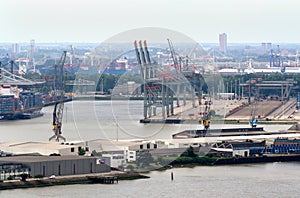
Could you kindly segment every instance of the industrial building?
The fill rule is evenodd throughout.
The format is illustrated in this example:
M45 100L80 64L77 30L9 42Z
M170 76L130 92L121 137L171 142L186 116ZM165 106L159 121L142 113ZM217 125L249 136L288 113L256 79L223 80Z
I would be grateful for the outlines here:
M212 150L211 152L217 156L236 157L234 156L243 157L247 157L257 155L261 155L265 151L266 145L266 140L259 142L248 141L242 142L236 142L238 141L232 142L224 142L216 143L212 145Z
M267 149L267 153L280 154L286 154L295 153L299 154L300 152L300 139L295 139L297 138L292 139L281 137L275 139L273 144L270 145Z
M84 143L82 142L66 142L62 143L56 142L6 142L4 143L0 143L0 150L6 153L21 154L33 154L33 153L41 155L59 154L62 155L78 155L78 151L83 148L84 148Z
M43 175L44 177L48 177L52 175L60 176L67 175L86 174L108 172L111 170L109 166L98 161L100 160L96 157L76 156L12 156L10 157L0 157L0 178L5 179L11 176L17 176L23 173L27 173L30 177L34 177L38 175Z
M96 140L92 140L87 142L90 151L94 155L101 156L103 160L104 158L105 163L111 166L112 167L117 168L123 165L127 162L132 162L136 161L136 156L138 151L141 150L156 150L159 146L163 147L163 145L158 145L158 144L147 141L138 140L128 141L123 140L119 141Z

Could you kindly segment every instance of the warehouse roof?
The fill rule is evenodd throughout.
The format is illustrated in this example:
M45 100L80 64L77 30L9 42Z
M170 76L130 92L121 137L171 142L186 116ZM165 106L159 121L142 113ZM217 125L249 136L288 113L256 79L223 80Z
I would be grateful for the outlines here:
M96 159L96 157L78 156L71 155L69 156L18 156L4 157L0 157L0 163L7 162L16 162L20 163L41 162L53 161L70 160L89 159Z

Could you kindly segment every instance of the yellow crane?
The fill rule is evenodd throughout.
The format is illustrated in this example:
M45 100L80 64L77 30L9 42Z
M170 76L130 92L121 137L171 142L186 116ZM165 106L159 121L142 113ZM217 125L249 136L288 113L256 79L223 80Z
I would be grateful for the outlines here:
M55 85L54 88L56 100L53 113L53 118L52 129L54 133L54 135L49 138L49 141L54 140L58 142L61 139L66 142L66 138L62 136L62 122L64 105L65 87L65 79L64 70L63 70L66 57L66 51L64 51L61 57L60 61L58 65L58 73L57 70L57 66L54 67L56 67L55 72L55 77L54 81Z

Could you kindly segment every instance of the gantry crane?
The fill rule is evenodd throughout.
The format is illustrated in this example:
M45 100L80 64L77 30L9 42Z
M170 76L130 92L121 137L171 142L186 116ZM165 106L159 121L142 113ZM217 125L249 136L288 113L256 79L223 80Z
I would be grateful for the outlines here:
M66 138L62 136L62 122L64 106L65 84L65 82L64 65L66 57L66 51L64 51L61 57L59 64L55 66L55 78L54 83L55 83L54 87L55 95L55 104L53 114L53 118L52 129L54 133L54 135L49 138L49 141L54 140L58 142L61 140L66 141Z
M181 68L178 68L178 62L175 52L172 41L169 39L167 39L171 55L172 61L173 59L174 68L175 68L181 71Z

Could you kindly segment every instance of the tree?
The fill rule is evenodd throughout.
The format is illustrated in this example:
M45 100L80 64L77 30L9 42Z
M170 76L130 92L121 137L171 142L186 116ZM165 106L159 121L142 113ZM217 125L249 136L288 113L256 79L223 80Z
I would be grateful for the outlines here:
M140 151L139 153L138 151L136 162L137 166L142 167L150 166L149 165L152 161L153 163L153 159L151 154L147 151Z
M86 151L82 148L80 148L78 152L78 155L82 156L85 155Z
M192 146L190 146L184 153L183 152L181 156L184 157L196 157L197 156L194 152L194 150Z
M28 174L24 173L22 173L21 175L20 173L21 181L25 182L28 177Z

